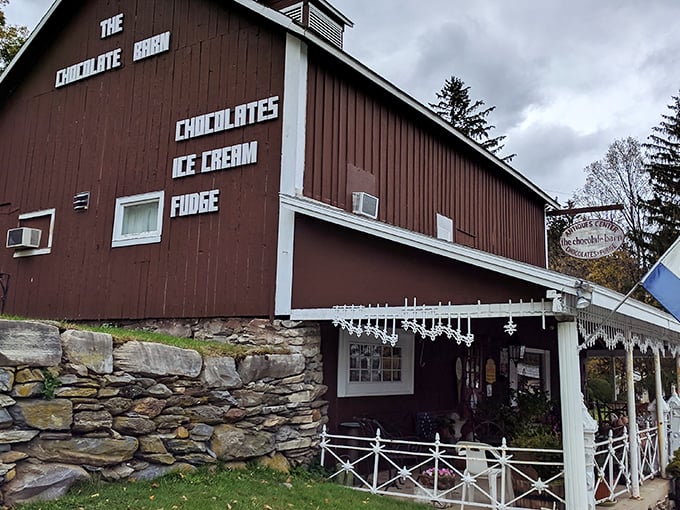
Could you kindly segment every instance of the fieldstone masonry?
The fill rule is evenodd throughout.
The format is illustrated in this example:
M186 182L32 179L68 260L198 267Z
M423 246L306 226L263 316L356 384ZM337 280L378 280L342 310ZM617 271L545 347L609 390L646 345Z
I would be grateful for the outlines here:
M256 460L279 465L308 463L315 455L320 429L327 420L326 388L322 383L322 366L318 326L290 321L231 319L200 321L148 321L125 325L183 336L258 347L276 346L286 353L250 355L239 361L229 357L203 357L194 350L138 341L115 345L111 335L71 330L60 332L56 326L37 322L0 320L0 486L3 505L60 497L75 481L89 478L94 471L110 481L127 478L146 480L177 470L187 471L206 463ZM59 384L53 389L54 399L46 399L45 387L56 378Z

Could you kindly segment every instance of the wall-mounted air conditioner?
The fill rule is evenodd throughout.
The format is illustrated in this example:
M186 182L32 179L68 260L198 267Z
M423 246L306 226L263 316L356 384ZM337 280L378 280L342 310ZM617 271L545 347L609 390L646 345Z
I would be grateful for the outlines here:
M352 195L353 213L363 215L371 218L376 219L378 215L379 199L376 197L364 192L353 192Z
M8 230L6 246L8 248L20 249L39 248L41 237L41 230L32 228L22 227Z

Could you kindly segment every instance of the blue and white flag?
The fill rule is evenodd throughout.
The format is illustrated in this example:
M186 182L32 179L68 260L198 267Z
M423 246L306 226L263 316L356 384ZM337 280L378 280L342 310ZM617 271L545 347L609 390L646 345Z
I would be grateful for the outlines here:
M643 287L659 301L674 317L680 321L680 236L652 268L642 280Z

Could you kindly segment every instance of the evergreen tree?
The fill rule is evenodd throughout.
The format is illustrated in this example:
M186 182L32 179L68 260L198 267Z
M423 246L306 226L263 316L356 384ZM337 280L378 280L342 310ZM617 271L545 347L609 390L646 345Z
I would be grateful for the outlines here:
M442 89L436 94L438 103L430 103L430 107L441 117L454 128L477 142L486 149L495 154L504 148L502 143L506 136L490 137L489 132L496 127L488 123L487 117L496 107L484 108L485 104L483 100L473 101L469 94L469 87L459 78L454 76L446 80ZM501 158L507 162L511 161L515 154Z
M0 73L4 70L18 52L28 36L28 31L26 27L7 24L6 19L2 7L8 4L10 0L0 0Z
M650 255L650 262L657 260L680 234L680 94L672 97L673 102L667 106L671 113L662 115L662 120L659 125L652 128L653 132L648 138L648 142L644 144L647 156L646 170L648 174L652 189L652 195L650 199L643 202L643 207L647 210L649 217L648 222L652 228L646 235L646 242Z

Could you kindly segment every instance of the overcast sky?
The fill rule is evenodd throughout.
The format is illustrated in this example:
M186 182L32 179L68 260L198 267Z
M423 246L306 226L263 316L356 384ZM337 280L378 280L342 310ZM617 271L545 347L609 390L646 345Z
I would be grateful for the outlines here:
M567 1L512 0L330 0L356 25L345 34L345 50L422 103L433 102L445 79L455 74L471 87L471 96L497 107L489 121L497 126L494 135L507 135L505 152L518 154L511 164L563 203L584 180L584 166L603 157L611 141L632 135L643 141L667 111L667 105L680 88L680 31L676 25L680 15L679 0L571 0ZM34 27L49 7L52 0L11 0L5 11L9 23Z

